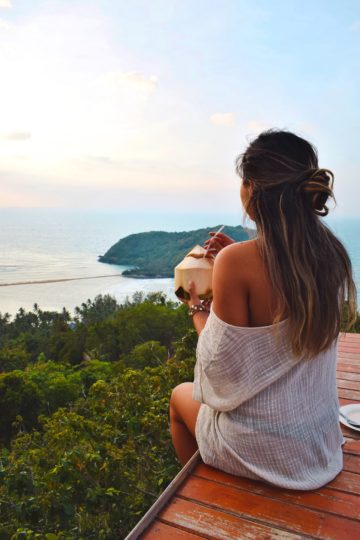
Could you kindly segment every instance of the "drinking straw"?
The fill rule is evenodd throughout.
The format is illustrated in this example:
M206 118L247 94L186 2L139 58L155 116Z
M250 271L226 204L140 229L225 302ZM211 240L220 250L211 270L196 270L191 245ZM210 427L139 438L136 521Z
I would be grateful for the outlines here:
M222 225L214 235L212 238L213 239L224 229L225 225ZM210 242L205 253L204 257L206 257L208 253L208 251L210 247Z

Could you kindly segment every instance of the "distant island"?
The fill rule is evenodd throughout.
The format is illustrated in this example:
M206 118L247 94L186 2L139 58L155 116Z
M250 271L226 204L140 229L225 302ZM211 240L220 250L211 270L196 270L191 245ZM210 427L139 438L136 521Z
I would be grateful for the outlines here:
M204 228L192 231L176 232L153 231L129 235L121 239L115 244L103 255L99 256L99 262L133 267L123 272L123 276L139 278L163 278L174 277L174 268L192 248L196 244L202 245L209 236L209 232L218 230L220 225ZM255 231L241 226L226 226L222 231L236 241L242 241L247 240L255 235Z

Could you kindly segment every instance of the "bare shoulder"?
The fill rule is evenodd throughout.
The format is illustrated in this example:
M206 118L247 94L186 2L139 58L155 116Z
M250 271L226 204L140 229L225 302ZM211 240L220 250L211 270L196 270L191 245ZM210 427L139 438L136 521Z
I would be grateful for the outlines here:
M256 240L253 239L245 242L231 244L219 252L215 260L214 271L229 274L233 274L239 278L245 275L250 271L260 262L260 258Z
M251 285L251 277L259 264L259 253L255 239L250 241L233 244L223 249L217 256L215 260L213 278L213 289L214 301L213 308L215 312L221 319L230 324L241 326L249 326L249 293Z

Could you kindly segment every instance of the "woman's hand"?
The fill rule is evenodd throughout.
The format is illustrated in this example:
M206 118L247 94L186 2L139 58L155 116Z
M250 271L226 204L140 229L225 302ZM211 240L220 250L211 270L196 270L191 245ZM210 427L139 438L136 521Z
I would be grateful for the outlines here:
M209 235L211 236L204 244L204 246L207 251L209 257L214 257L225 247L236 242L233 239L223 233L210 232Z
M191 280L188 284L188 292L190 296L188 300L184 298L179 298L180 301L186 304L190 307L196 305L200 305L204 306L209 312L212 302L212 298L209 298L202 300L199 297L196 290L195 283Z
M199 305L204 306L205 310L198 311L192 314L192 318L194 326L198 334L200 334L205 325L207 319L209 315L210 306L212 301L211 299L202 301L199 297L196 290L195 283L191 280L188 285L188 292L190 296L189 300L181 300L185 303L191 308L193 306L197 306ZM191 316L190 310L189 311Z
M187 292L189 293L190 297L189 299L181 298L179 298L181 301L189 306L194 305L201 304L202 302L199 297L196 290L195 283L191 280L188 284L188 288Z

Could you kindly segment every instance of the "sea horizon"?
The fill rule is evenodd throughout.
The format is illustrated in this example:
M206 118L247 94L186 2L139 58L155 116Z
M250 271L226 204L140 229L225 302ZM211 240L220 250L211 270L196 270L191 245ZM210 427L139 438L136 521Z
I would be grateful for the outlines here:
M0 314L9 313L14 316L19 309L31 310L36 302L41 309L59 311L64 307L73 313L75 307L100 294L111 294L121 303L137 292L164 292L169 299L176 300L172 278L156 279L139 279L121 276L121 272L128 267L106 264L98 261L98 256L103 254L120 238L141 232L161 230L178 232L222 225L241 225L254 229L254 224L249 221L243 222L242 215L211 212L185 213L135 212L103 209L13 208L2 208L0 214ZM326 222L348 249L353 264L356 283L360 292L360 218L331 216ZM22 285L13 285L20 282L27 282Z

